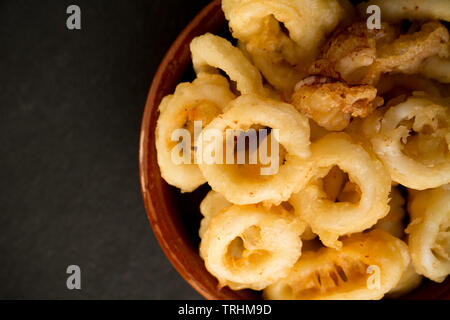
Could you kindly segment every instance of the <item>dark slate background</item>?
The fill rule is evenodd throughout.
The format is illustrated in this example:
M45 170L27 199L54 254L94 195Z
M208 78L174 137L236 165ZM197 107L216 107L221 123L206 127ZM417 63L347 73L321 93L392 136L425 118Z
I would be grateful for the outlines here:
M140 122L148 90L157 67L167 49L182 29L208 1L180 0L70 0L26 0L0 0L0 298L55 299L191 299L201 298L178 274L167 260L155 239L148 222L141 198L138 171L138 149ZM80 5L82 12L82 31L69 31L66 27L66 7L71 4ZM69 291L66 287L66 267L72 264L80 265L82 272L82 290Z

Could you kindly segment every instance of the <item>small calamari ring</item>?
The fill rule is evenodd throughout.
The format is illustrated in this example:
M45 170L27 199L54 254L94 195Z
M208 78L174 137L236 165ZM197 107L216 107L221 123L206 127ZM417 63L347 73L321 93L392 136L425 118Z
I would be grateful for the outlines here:
M261 205L238 206L234 205L221 211L212 218L203 236L200 246L200 255L204 259L207 270L218 279L220 287L227 286L234 290L248 288L256 290L260 290L273 283L279 279L286 276L301 254L302 243L300 236L305 226L297 220L294 215L290 214L281 207L275 207L267 208Z
M381 123L381 132L371 139L374 150L389 171L393 181L397 182L411 189L422 190L430 188L435 188L450 182L450 156L449 152L450 142L450 108L436 103L416 92L414 96L410 97L404 102L390 108L385 114Z
M200 224L199 235L201 239L203 236L210 223L211 219L224 209L229 207L233 204L229 202L219 193L214 191L210 191L205 197L202 201L200 205L200 212L202 213L203 217Z
M268 95L268 90L264 88L261 74L258 70L245 56L239 49L235 47L226 39L207 33L207 34L194 38L190 44L190 48L192 55L193 66L197 74L201 72L216 73L218 68L222 70L227 74L231 80L236 82L237 88L241 94L248 94L252 93L264 96Z
M189 130L190 135L188 143L193 147L193 144L190 138L194 137L193 130L195 121L202 121L203 126L206 126L213 118L222 113L227 104L235 98L234 94L230 91L227 79L219 75L214 75L202 73L191 83L182 83L178 85L173 95L166 96L162 101L159 107L160 114L156 126L155 135L158 163L163 179L169 184L181 189L182 192L190 192L206 182L199 169L191 157L195 152L186 146L187 152L183 155L184 161L174 161L174 151L179 150L180 143L171 138L178 129L185 129Z
M367 233L355 234L343 240L343 246L341 250L329 248L322 248L317 251L308 251L304 252L287 277L267 287L263 293L264 298L274 300L368 300L380 299L390 290L396 286L409 263L408 247L404 242L390 235L383 230L379 229Z
M278 204L289 199L290 195L301 188L299 182L304 174L303 159L310 157L309 123L307 118L299 113L292 105L253 95L243 95L232 101L224 114L217 117L203 130L197 141L200 146L195 153L202 173L208 182L212 189L220 193L230 202L242 205L263 202L274 204ZM222 148L225 141L227 155L229 150L234 150L231 144L235 142L229 132L239 132L244 136L254 131L253 126L267 127L272 130L265 143L266 147L270 143L272 151L265 167L259 162L255 164L248 162L242 164L226 162L219 163L225 153ZM210 163L204 161L213 153L221 159ZM261 158L261 140L257 150ZM211 137L207 137L211 133L215 134ZM218 156L221 149L223 154Z
M408 205L411 221L406 231L409 235L409 245L412 262L417 272L436 282L443 282L450 272L450 186L448 185L439 188L421 191L412 194Z
M391 179L381 163L367 152L362 146L355 144L346 133L332 133L311 145L312 157L308 160L309 174L307 185L297 193L292 195L290 201L299 217L309 225L314 233L318 234L322 242L328 247L339 248L343 244L337 240L339 236L363 231L375 225L377 221L387 215L389 211L389 195L391 188ZM335 165L348 174L350 184L359 196L355 201L344 199L338 202L330 199L326 191L325 178Z

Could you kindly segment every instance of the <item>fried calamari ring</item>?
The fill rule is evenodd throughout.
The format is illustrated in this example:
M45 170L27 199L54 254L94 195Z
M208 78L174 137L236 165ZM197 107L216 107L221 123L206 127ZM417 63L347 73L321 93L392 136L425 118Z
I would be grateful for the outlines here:
M401 0L371 0L357 6L361 17L366 18L367 16L367 7L371 5L377 5L381 10L382 19L391 22L399 22L406 19L411 20L441 20L450 21L450 2L447 0Z
M287 277L267 287L262 295L267 299L302 300L380 299L398 283L409 262L408 248L405 243L382 230L375 230L364 234L355 234L343 240L343 246L341 250L337 250L330 248L322 248L317 251L305 251Z
M243 94L247 94L252 93L264 96L268 94L267 90L263 86L262 78L260 73L256 67L249 61L239 49L235 47L226 39L207 33L207 34L194 38L190 45L192 56L193 65L196 73L205 72L212 73L217 72L217 69L221 69L228 75L231 80L236 82L237 89Z
M359 232L371 227L380 219L387 215L389 208L388 204L391 181L389 175L378 160L372 157L359 145L355 144L346 133L332 133L311 145L312 156L308 161L309 177L305 180L309 180L308 184L299 192L293 195L290 200L300 218L308 224L314 233L318 234L322 242L329 247L339 248L342 244L338 240L338 236ZM324 178L335 165L348 174L349 181L344 187L340 202L330 199L324 186Z
M266 98L258 97L254 95L243 95L231 102L227 111L222 115L213 120L205 129L199 137L199 142L203 146L196 151L197 158L207 159L212 151L223 150L222 143L226 141L228 151L230 143L234 143L234 138L228 131L237 132L243 135L251 131L252 126L268 127L279 131L279 138L272 137L275 141L275 145L279 147L279 154L271 152L270 169L259 164L235 164L224 164L201 162L199 166L203 175L214 190L222 194L229 201L236 204L251 204L264 201L270 203L279 204L283 201L287 201L292 193L298 191L301 187L299 182L304 174L305 167L302 160L310 155L309 126L308 119L302 115L291 105ZM204 134L206 132L217 132L216 136L208 140ZM257 148L259 153L261 148Z
M318 124L328 130L333 131L340 131L348 126L352 117L359 117L363 118L368 116L379 106L383 104L383 99L377 96L377 89L370 85L350 86L342 82L334 82L330 79L322 77L312 76L304 79L296 85L294 93L291 98L291 104L311 118Z
M222 0L222 7L231 29L233 36L246 44L246 49L250 54L254 63L261 71L270 84L279 90L285 92L291 91L293 87L301 78L302 69L312 60L317 53L317 48L324 40L326 35L331 32L344 17L346 13L340 3L345 7L349 7L346 0L342 1L332 0L320 0L313 3L305 0Z
M436 282L443 282L450 271L450 187L447 185L440 188L417 192L411 196L408 206L409 212L411 216L411 221L406 231L409 235L409 246L413 265L418 273Z
M391 198L390 203L389 201L390 209L388 215L378 221L374 228L379 228L384 230L396 237L401 239L404 235L404 231L405 227L403 223L406 213L404 206L405 204L405 200L402 195L398 188L393 187L390 194Z
M205 197L202 201L200 205L200 211L204 217L201 222L200 226L199 233L200 238L202 238L204 234L210 223L211 219L224 209L229 207L233 204L229 202L220 194L214 191L210 191Z
M221 211L211 221L203 236L200 246L200 255L204 259L206 268L217 278L221 287L228 286L234 290L248 288L259 290L287 275L300 256L302 244L300 236L305 226L281 207L273 207L269 209L261 205L241 206L234 205Z
M374 150L391 174L392 180L412 189L420 190L437 187L450 182L450 155L449 151L450 141L450 109L446 106L439 105L416 92L416 96L410 97L407 101L389 109L384 116L381 125L381 132L371 139Z
M207 181L203 177L198 167L194 162L193 155L194 121L202 121L203 126L206 126L212 119L221 114L227 103L235 98L234 94L230 91L228 81L223 77L219 75L212 75L201 73L196 80L191 83L182 83L178 85L173 95L166 96L162 101L159 107L160 115L157 122L155 134L158 164L163 178L169 184L180 188L182 192L190 192ZM189 141L178 142L179 137L174 135L177 129L187 129L190 134ZM181 150L186 151L180 156Z

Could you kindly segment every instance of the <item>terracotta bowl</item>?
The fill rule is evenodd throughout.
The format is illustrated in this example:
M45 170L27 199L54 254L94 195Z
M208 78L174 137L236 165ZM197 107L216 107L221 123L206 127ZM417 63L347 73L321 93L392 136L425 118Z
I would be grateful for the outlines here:
M209 190L207 184L192 193L182 195L177 189L170 186L162 179L157 162L154 133L158 116L158 106L165 95L173 93L176 86L182 80L192 81L194 77L191 64L189 45L192 39L207 32L223 35L226 31L226 22L221 9L220 0L215 0L206 7L191 21L174 42L161 63L152 83L146 104L142 124L140 142L140 173L142 193L148 217L156 237L168 258L176 269L191 286L207 299L239 299L250 300L261 299L261 293L249 290L233 291L228 288L218 289L216 279L206 271L203 261L198 254L198 248L200 241L198 234L201 215L199 211L199 204ZM450 299L450 278L442 284L437 284L426 280L421 287L404 298L419 299Z

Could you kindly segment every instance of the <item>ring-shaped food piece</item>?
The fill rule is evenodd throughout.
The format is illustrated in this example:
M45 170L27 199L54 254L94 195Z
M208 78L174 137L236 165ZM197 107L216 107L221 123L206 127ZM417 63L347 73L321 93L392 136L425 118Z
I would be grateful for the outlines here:
M381 131L371 139L374 150L389 171L393 181L397 182L409 188L420 190L439 187L444 184L450 183L450 111L449 107L438 104L423 96L419 96L416 92L416 96L410 97L404 102L390 108L385 114L381 123Z
M212 219L203 236L200 246L200 255L204 259L207 270L217 278L221 287L228 286L234 290L249 288L256 290L260 290L286 276L301 254L302 243L300 237L304 229L304 225L298 221L295 217L280 207L267 208L261 205L239 206L234 205L221 211Z
M320 45L324 40L326 35L330 33L342 19L345 13L341 3L348 8L346 1L328 0L321 0L313 2L302 0L223 0L222 7L231 29L234 37L245 43L246 49L250 54L254 63L261 71L267 80L276 88L286 94L290 92L295 84L304 74L304 69L314 58L318 51Z
M322 248L317 251L308 251L304 252L287 277L267 287L262 295L267 299L278 300L337 300L346 299L357 300L380 299L398 283L409 262L408 248L404 242L390 235L383 230L377 229L368 233L356 234L344 239L342 249Z
M332 133L311 145L312 157L308 160L310 173L307 184L302 190L291 197L290 201L299 217L309 225L314 233L318 234L322 242L329 247L338 248L342 245L338 238L343 235L360 232L373 226L380 219L387 215L389 211L389 195L391 188L391 181L389 175L378 160L371 156L362 146L355 144L346 133ZM358 202L343 201L337 202L330 200L325 190L324 179L335 165L347 173L351 183L359 188L360 197Z
M208 33L207 34L194 38L190 44L190 48L192 55L193 66L197 74L202 72L215 73L219 69L225 72L231 80L236 82L236 85L241 94L248 94L252 93L264 96L268 95L268 89L264 88L261 75L259 71L245 56L240 50L232 45L228 40L212 34Z
M416 192L412 194L408 206L409 212L411 216L411 221L406 231L409 235L408 243L410 250L412 262L417 272L434 281L442 283L450 272L450 186L447 185L439 188Z
M199 120L204 127L214 118L221 113L227 104L236 97L230 90L227 79L219 75L202 73L191 83L182 83L178 85L173 95L166 96L162 101L159 107L160 114L157 122L155 135L158 163L163 179L169 184L180 188L182 192L190 192L206 182L193 158L195 153L193 148L194 130L194 122ZM177 141L181 136L174 135L178 129L186 129L188 134L184 137L190 141ZM183 142L186 150L180 155Z
M250 132L253 126L267 127L278 132L278 136L273 143L279 152L274 149L270 153L270 168L264 168L258 164L249 164L248 160L245 164L209 163L202 160L199 166L203 175L214 190L220 193L230 202L242 205L262 202L277 204L288 200L292 193L297 192L301 187L300 182L305 173L304 159L310 156L309 123L307 118L299 113L292 105L253 95L243 95L232 101L226 112L215 119L205 128L197 141L202 146L196 151L197 159L207 159L211 150L223 150L223 143L235 142L234 137L228 132L239 132L243 134ZM216 132L216 135L208 140L205 136L211 132ZM261 157L261 146L257 150ZM264 169L270 172L263 173ZM224 150L224 154L229 150ZM254 166L255 170L250 166Z

